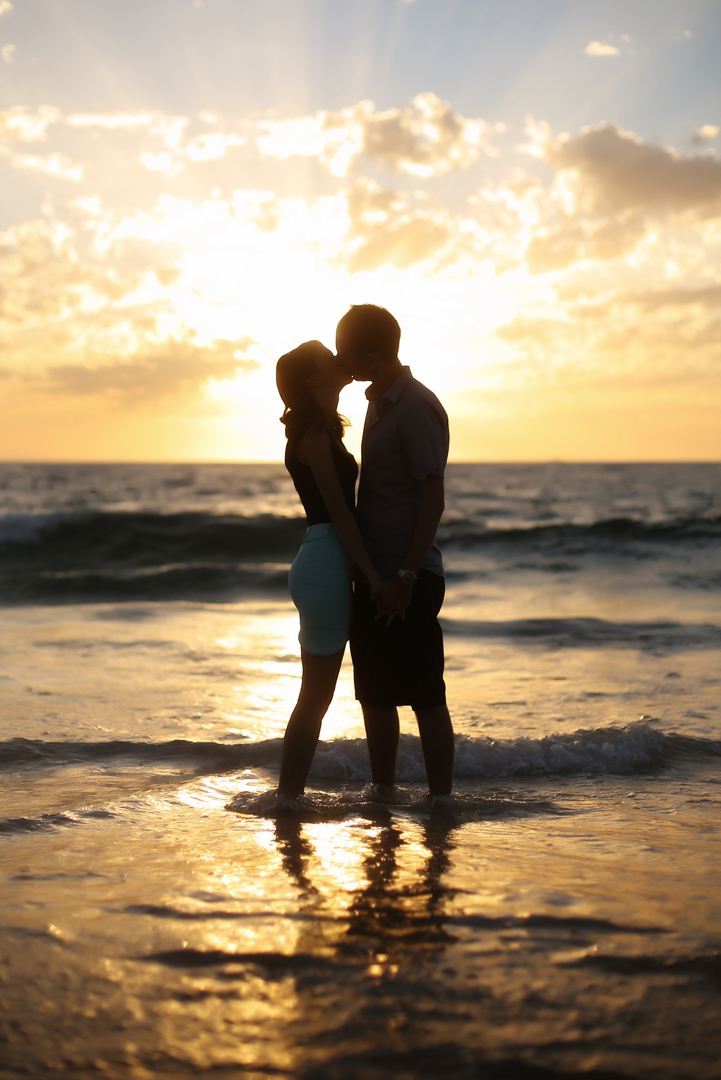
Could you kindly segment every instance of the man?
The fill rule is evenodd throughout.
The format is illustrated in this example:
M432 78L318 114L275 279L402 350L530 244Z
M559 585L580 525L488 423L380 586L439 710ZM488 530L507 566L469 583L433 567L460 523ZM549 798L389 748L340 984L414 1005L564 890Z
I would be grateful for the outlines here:
M387 309L371 305L354 305L338 324L336 339L338 358L355 380L372 383L366 392L369 404L363 433L357 519L366 548L384 583L373 601L368 583L361 578L355 582L350 641L353 660L356 695L362 706L374 784L394 786L399 738L398 705L411 705L417 718L431 796L445 796L452 790L455 739L445 696L443 638L437 616L443 601L445 586L441 553L434 541L444 507L444 473L449 447L448 417L435 395L415 378L399 359L400 326Z

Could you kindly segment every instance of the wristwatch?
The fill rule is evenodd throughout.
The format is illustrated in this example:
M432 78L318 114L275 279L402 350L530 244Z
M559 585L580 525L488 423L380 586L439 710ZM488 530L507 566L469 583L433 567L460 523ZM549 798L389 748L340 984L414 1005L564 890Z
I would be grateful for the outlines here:
M404 585L411 586L417 581L417 575L413 571L405 569L400 569L398 572L398 576Z

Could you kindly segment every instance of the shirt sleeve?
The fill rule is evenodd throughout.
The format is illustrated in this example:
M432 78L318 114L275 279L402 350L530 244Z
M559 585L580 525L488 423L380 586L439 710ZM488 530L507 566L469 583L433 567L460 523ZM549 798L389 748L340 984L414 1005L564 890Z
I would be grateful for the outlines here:
M437 408L430 402L422 400L415 400L405 413L403 426L404 442L411 468L413 479L422 481L429 475L443 478L449 450L449 435L448 418L441 406Z

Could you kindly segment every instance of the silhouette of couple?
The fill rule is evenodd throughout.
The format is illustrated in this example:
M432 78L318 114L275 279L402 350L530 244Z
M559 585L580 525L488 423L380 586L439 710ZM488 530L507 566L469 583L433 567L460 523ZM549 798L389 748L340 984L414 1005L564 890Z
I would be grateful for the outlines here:
M368 304L351 307L337 327L335 356L317 340L304 343L277 361L277 386L286 408L281 419L287 434L285 462L307 515L308 531L288 577L291 596L300 613L302 688L285 733L278 793L281 805L302 795L324 717L334 692L346 644L350 639L356 696L362 708L374 783L383 797L392 795L399 741L398 705L410 705L416 714L431 797L448 796L452 786L454 754L453 731L445 695L443 639L438 617L445 590L441 554L434 541L444 507L444 474L449 444L448 418L439 400L399 361L400 326L387 309ZM339 393L352 380L371 383L366 393L369 402L362 439L362 461L356 506L355 493L358 465L343 443L345 420L338 412Z

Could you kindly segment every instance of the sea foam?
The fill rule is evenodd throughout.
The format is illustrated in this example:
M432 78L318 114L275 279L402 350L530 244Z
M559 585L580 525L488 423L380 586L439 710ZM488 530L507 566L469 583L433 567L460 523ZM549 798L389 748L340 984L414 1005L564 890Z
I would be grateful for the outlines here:
M456 739L456 778L463 781L500 778L563 775L625 775L633 772L670 766L689 757L713 758L721 756L721 741L666 732L643 720L624 725L580 730L534 738L496 739L488 737L459 735ZM37 768L105 762L116 766L182 765L195 775L227 772L242 768L277 768L281 759L282 739L276 739L232 744L183 740L156 742L100 741L95 743L15 739L0 743L0 769ZM343 738L319 742L310 777L330 781L368 781L370 773L366 740ZM426 778L420 739L413 734L401 735L397 774L400 782L422 782Z

